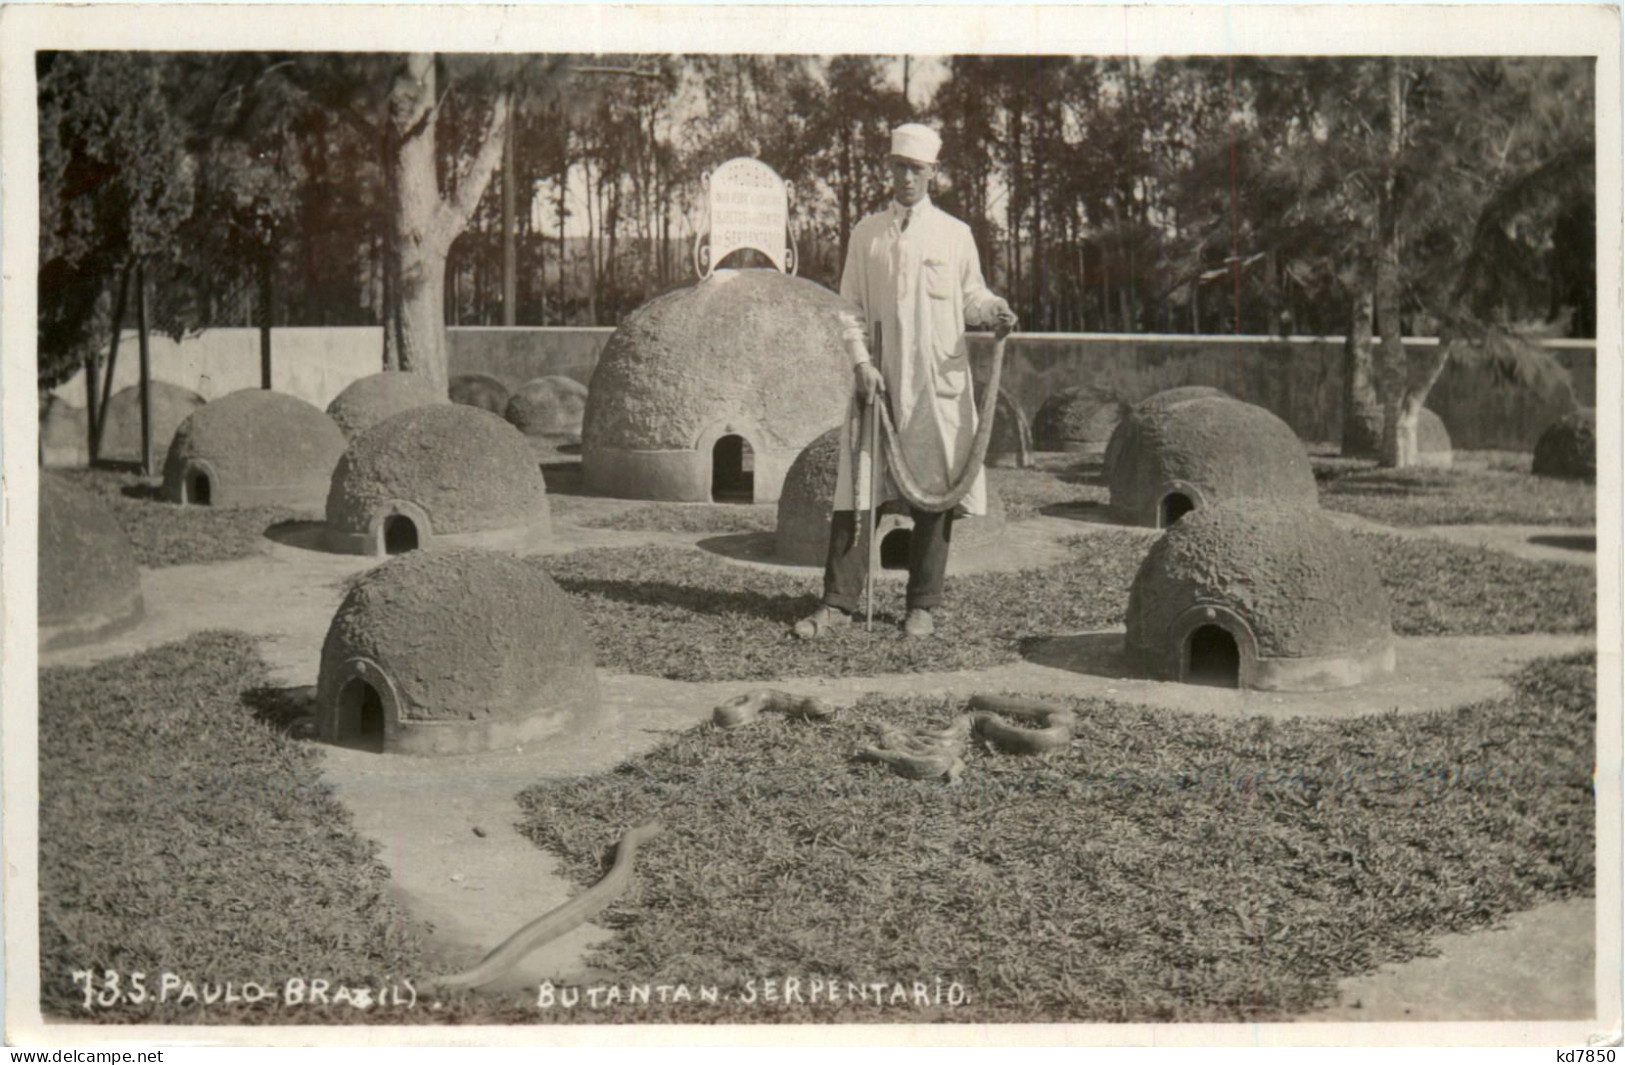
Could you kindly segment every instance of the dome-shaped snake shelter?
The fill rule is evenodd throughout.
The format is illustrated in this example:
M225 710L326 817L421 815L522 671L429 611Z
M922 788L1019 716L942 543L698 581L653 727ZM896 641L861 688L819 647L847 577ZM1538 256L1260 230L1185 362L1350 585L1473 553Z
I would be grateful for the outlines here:
M138 385L132 385L113 394L108 400L104 424L98 450L100 459L118 462L139 462L142 457L142 435L140 389ZM201 395L191 390L163 381L154 380L149 383L151 408L152 446L154 457L166 454L180 425L206 402Z
M1030 468L1033 464L1033 453L1035 449L1029 422L1020 404L1009 391L1001 387L995 405L994 422L985 459L985 466L1003 468ZM979 378L973 382L979 410L987 382Z
M588 395L587 386L569 377L550 375L528 381L511 395L504 414L509 423L528 436L579 438Z
M1311 691L1349 687L1393 672L1395 660L1389 602L1375 565L1360 543L1316 509L1246 499L1212 504L1185 516L1155 541L1132 583L1127 611L1125 647L1131 659L1153 676L1176 681L1265 690Z
M1114 395L1102 389L1086 385L1066 388L1050 395L1034 416L1032 424L1032 437L1035 448L1040 451L1067 452L1091 456L1102 455L1123 414L1122 405Z
M39 647L46 650L95 641L136 625L144 615L144 606L135 553L110 508L93 494L53 475L41 473L39 487L37 575Z
M1120 449L1107 473L1112 515L1123 523L1158 528L1168 527L1192 510L1231 499L1270 501L1310 507L1318 506L1318 493L1307 451L1287 424L1263 408L1232 399L1207 397L1174 404L1159 412L1133 413Z
M1178 405L1197 399L1212 398L1231 399L1230 394L1210 386L1187 385L1163 390L1132 404L1113 429L1102 458L1102 479L1109 483L1110 473L1127 440L1132 433L1132 426L1138 420L1158 414Z
M634 311L607 341L590 384L583 426L583 477L588 492L620 498L697 502L716 501L767 502L777 500L788 468L804 447L845 415L852 388L851 363L843 348L840 298L817 284L767 269L719 270L704 282L662 295Z
M543 476L526 439L505 420L485 410L465 405L441 404L404 411L375 425L352 440L333 472L326 508L328 545L333 550L372 555L397 554L424 547L441 536L513 530L547 531L549 524L549 506Z
M448 403L448 396L440 394L429 381L417 373L398 371L385 371L357 379L340 392L327 407L327 413L349 440L363 431L395 414L425 406Z
M508 386L496 377L481 373L470 373L452 376L448 383L448 395L451 402L484 409L500 416L504 415L510 398Z
M589 724L598 719L600 704L593 645L571 600L535 561L500 552L456 548L401 556L367 572L354 583L335 615L323 644L317 692L317 727L325 742L377 751L429 754L483 751L532 742Z
M1418 465L1434 468L1449 468L1453 466L1453 444L1448 430L1440 416L1430 409L1423 408L1419 411L1416 432Z
M245 389L227 395L198 408L176 431L165 462L163 492L166 499L181 504L221 506L279 505L302 508L320 508L333 470L345 448L344 435L324 412L300 398L267 390Z
M774 553L779 560L795 564L822 566L826 560L840 448L840 427L824 432L802 452L791 466L778 502ZM913 522L906 502L894 499L881 506L875 530L880 543L881 564L883 569L906 569ZM987 486L987 516L957 518L952 525L951 538L956 549L974 548L997 540L1005 532L1006 522L1003 504L990 481Z
M1596 467L1596 425L1594 408L1580 408L1565 415L1545 430L1536 442L1531 470L1538 475L1553 477L1581 479L1594 482Z

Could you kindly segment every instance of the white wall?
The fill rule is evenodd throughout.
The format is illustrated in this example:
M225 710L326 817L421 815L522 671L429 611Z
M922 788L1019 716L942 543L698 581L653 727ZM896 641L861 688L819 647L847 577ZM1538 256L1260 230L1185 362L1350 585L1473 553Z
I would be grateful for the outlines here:
M382 335L379 327L286 327L272 331L272 389L302 398L323 409L348 383L382 369ZM258 328L216 328L178 342L158 335L148 338L154 379L191 389L210 401L239 389L261 387ZM139 358L136 334L129 330L121 338L112 392L139 383ZM82 370L52 392L68 404L82 408L85 404L85 388Z

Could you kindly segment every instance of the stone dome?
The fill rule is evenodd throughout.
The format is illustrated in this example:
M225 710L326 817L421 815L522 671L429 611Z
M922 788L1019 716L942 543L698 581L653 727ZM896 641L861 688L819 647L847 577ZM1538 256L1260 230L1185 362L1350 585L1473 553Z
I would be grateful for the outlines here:
M774 553L783 562L822 566L826 559L840 447L840 428L827 431L806 447L791 466L778 502ZM972 548L994 541L1004 533L1006 522L1003 505L990 480L987 486L987 516L957 518L952 527L953 544L958 548ZM887 568L897 568L897 562L906 559L908 537L913 525L906 503L895 499L881 506L876 531L881 543L882 563Z
M41 473L39 483L37 574L39 645L42 650L95 641L137 624L144 615L144 605L134 550L110 508L91 492L79 488L57 476Z
M1074 386L1049 395L1032 420L1032 437L1036 450L1069 452L1091 455L1101 455L1122 416L1122 404L1109 392L1090 386Z
M1594 408L1581 408L1563 416L1544 431L1535 446L1532 469L1535 474L1553 477L1576 478L1594 482L1596 467L1596 421Z
M510 397L505 413L506 420L528 436L566 436L579 438L588 394L587 386L569 377L553 375L534 379L525 383Z
M1426 467L1447 468L1453 466L1453 447L1450 435L1443 421L1437 413L1424 407L1419 412L1417 426L1417 447L1419 464Z
M1276 690L1323 690L1351 686L1394 670L1394 655L1389 601L1374 563L1359 542L1316 509L1245 499L1210 504L1185 516L1155 541L1132 583L1126 617L1128 654L1149 673L1167 679Z
M1210 386L1180 386L1155 393L1133 404L1113 429L1102 459L1102 478L1109 483L1110 472L1126 441L1132 432L1131 426L1138 420L1153 416L1195 399L1212 398L1233 399L1228 393Z
M484 409L501 416L505 413L510 397L507 385L495 377L480 372L453 376L448 383L448 392L451 402Z
M853 385L850 363L842 345L841 300L815 283L766 269L719 270L704 282L662 295L635 310L607 341L590 384L583 425L583 475L587 490L612 497L699 502L727 496L757 502L776 501L789 465L806 445L844 416Z
M530 742L593 723L600 716L594 647L570 597L561 591L536 561L494 551L456 548L401 556L362 574L354 583L335 614L323 644L317 694L319 735L328 742L385 751L419 754L481 751Z
M164 468L163 496L176 503L221 506L276 505L319 509L333 471L345 448L345 438L331 418L310 403L285 393L246 388L201 406L180 425L170 445Z
M104 460L134 462L142 459L140 386L129 386L113 394L108 400L105 424L99 446L99 457ZM158 457L166 453L180 425L207 401L194 391L167 382L154 380L150 384L153 456Z
M326 509L329 544L336 550L367 554L386 554L423 546L439 536L517 529L548 529L549 508L543 476L527 440L503 419L481 408L454 404L436 404L395 414L355 437L333 471Z
M1005 468L1027 468L1033 465L1034 445L1030 426L1019 402L1005 389L1001 387L995 405L994 422L985 459L986 466ZM978 378L974 383L978 412L988 382Z
M441 394L421 375L409 372L385 371L357 379L340 392L327 407L327 412L347 438L353 439L356 435L394 414L424 406L448 403L447 397Z
M1175 404L1159 412L1132 415L1120 450L1107 473L1111 511L1120 522L1157 528L1168 526L1189 510L1231 499L1274 501L1310 507L1318 505L1318 492L1306 450L1287 424L1266 409L1228 398L1206 397Z

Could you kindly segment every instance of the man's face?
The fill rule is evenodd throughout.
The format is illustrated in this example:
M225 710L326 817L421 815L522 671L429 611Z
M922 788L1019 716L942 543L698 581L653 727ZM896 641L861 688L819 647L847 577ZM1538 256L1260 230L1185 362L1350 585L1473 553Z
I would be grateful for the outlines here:
M926 195L935 172L935 165L893 155L889 161L895 201L905 206L911 206L918 202Z

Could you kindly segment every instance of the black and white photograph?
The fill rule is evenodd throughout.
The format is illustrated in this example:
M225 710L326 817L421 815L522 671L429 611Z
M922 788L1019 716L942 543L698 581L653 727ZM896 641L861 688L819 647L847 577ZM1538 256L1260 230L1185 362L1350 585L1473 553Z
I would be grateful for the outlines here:
M432 1044L477 1025L503 1043L565 1043L584 1025L669 1044L695 1024L773 1041L1138 1042L1199 1024L1212 1042L1620 1045L1620 21L1617 7L1034 8L1030 7L6 7L3 65L6 1043L312 1045L361 1029L377 1042Z

